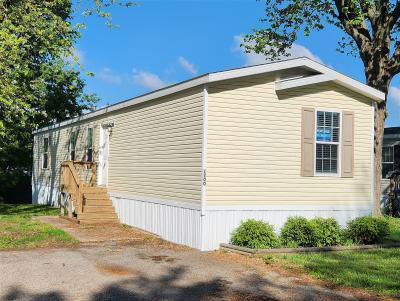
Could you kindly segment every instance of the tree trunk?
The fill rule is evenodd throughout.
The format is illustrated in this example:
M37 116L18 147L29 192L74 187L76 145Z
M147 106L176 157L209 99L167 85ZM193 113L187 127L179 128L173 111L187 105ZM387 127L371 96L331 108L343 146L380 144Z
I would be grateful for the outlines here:
M381 209L381 199L382 199L381 195L382 167L382 150L384 131L384 127L386 115L386 100L385 103L375 104L375 142L374 146L375 166L374 195L373 216L382 216Z

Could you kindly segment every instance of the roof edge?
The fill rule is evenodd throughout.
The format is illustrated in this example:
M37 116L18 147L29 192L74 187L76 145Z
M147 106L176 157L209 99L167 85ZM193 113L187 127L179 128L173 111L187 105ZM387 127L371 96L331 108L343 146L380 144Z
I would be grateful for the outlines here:
M33 131L33 135L55 129L103 115L144 102L199 86L205 84L225 80L260 74L299 67L306 67L329 77L339 84L375 100L379 102L385 100L385 94L380 91L360 82L338 72L318 62L306 57L300 57L282 61L278 61L269 63L210 73L205 74L152 92L126 100L86 114L81 116L77 117L45 127Z

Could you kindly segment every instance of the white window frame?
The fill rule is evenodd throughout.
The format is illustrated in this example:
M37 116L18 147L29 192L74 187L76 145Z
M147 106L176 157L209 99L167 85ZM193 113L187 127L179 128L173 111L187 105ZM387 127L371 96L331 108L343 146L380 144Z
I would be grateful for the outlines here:
M48 169L49 169L50 160L49 153L50 143L50 139L48 135L44 136L43 137L43 142L41 146L39 147L43 148L43 152L41 158L41 169L47 170ZM44 142L46 138L48 142L47 146L47 150L45 153L44 148ZM44 157L46 153L47 155L47 167L44 167Z
M392 164L392 170L394 170L394 145L383 145L382 148L382 171L383 169L383 165L386 164ZM383 148L391 148L392 150L392 156L393 161L389 162L390 161L385 161L384 163L383 158Z
M314 129L314 176L319 177L340 177L341 173L341 158L342 140L343 124L342 111L337 109L318 107L319 108L315 108L315 113L314 120L315 118ZM318 112L324 112L339 113L340 122L339 135L339 141L338 143L334 142L321 142L323 141L318 142L317 139L317 126L318 122L317 117ZM317 172L316 167L316 155L317 143L322 144L329 144L338 145L337 169L337 173L325 173Z

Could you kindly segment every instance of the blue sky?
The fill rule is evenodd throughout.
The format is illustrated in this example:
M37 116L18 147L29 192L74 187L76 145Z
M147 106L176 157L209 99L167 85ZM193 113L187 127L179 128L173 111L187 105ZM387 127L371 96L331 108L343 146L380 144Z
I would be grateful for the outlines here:
M116 7L111 10L114 22L120 27L111 29L104 25L104 20L93 17L86 18L87 29L83 30L82 35L76 46L76 52L85 70L95 72L95 78L85 78L87 82L86 93L96 93L101 99L100 106L110 104L142 94L169 84L175 83L204 73L263 62L263 58L257 55L245 54L239 46L242 36L263 25L258 20L263 17L264 1L243 0L144 0L140 6L127 9ZM306 38L300 37L292 52L294 56L309 56L347 75L364 82L363 68L361 60L335 52L340 34L336 29L330 28ZM386 126L400 126L400 77L393 80L389 101L389 115ZM77 13L76 20L81 19Z

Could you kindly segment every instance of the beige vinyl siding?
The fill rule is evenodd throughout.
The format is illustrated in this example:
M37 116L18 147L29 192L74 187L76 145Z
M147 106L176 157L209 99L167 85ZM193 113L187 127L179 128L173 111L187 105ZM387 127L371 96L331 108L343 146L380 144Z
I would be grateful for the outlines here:
M58 188L60 179L60 167L62 162L69 159L69 143L71 132L78 130L78 135L76 149L76 160L85 160L86 142L86 132L88 127L94 127L94 137L99 134L98 128L99 120L95 121L90 121L86 123L75 124L67 127L38 134L34 136L33 169L33 184L45 185ZM42 169L42 162L43 140L45 137L49 137L49 165L48 169ZM94 152L94 158L98 158L98 147L96 143L99 139L95 137Z
M257 76L225 81L217 84L210 85L208 105L207 201L207 205L242 204L320 204L369 203L371 199L371 143L372 109L370 100L333 83L318 84L289 90L276 94L274 87L275 75ZM301 117L302 107L321 108L355 112L354 145L354 178L342 178L338 176L301 177Z
M101 123L113 121L115 125L110 135L109 142L108 183L108 191L139 196L143 196L161 199L191 202L200 202L202 124L203 112L203 98L202 87L189 90L146 102L93 119L87 122L77 123L49 132L37 134L34 139L41 142L45 134L53 137L50 147L50 166L47 171L40 168L41 144L35 142L33 184L43 184L58 187L59 180L60 164L65 160L69 159L68 147L71 130L79 130L76 152L76 160L85 160L87 127L94 127L94 158L98 163Z
M135 195L146 196L162 199L193 202L200 202L201 158L203 99L202 88L196 88L135 106L119 113L111 115L108 119L115 121L115 126L110 137L108 180L108 187L110 191Z

